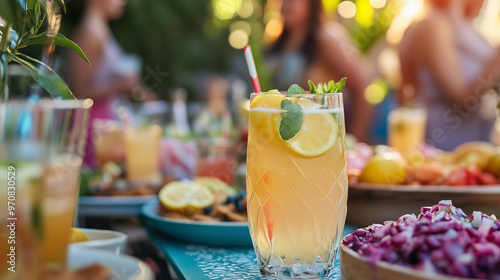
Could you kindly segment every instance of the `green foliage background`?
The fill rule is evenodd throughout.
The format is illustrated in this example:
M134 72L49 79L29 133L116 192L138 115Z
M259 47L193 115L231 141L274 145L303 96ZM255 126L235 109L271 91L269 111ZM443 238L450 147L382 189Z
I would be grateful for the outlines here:
M184 87L188 90L190 99L200 99L202 89L201 78L205 74L216 72L223 74L235 74L245 80L250 87L250 83L242 50L238 50L231 47L228 42L229 26L232 22L239 20L247 21L253 28L263 30L264 23L261 15L242 19L237 16L229 20L219 20L213 15L212 0L129 0L122 18L111 24L114 35L126 52L138 54L143 60L143 77L149 75L149 71L158 69L163 73L167 72L168 76L156 84L152 78L150 84L145 84L152 87L162 98L169 99L169 93L173 87ZM81 6L77 12L71 1L67 3L69 13L63 17L61 32L67 36L71 37L71 32L75 28L81 13ZM249 43L252 47L258 68L262 68L261 57L263 46L262 33L252 32ZM267 88L267 80L263 69L258 69L263 88ZM254 0L259 5L264 6L267 0Z

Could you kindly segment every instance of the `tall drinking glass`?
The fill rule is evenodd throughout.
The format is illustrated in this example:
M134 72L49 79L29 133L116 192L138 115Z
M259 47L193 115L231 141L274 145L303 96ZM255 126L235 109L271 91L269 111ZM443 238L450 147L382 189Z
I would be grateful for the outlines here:
M319 278L328 277L332 272L344 226L346 214L347 186L345 132L342 93L289 95L257 93L251 96L247 166L247 191L249 226L261 273L266 276L281 278Z
M94 142L95 156L99 167L101 168L108 162L112 161L120 163L124 161L125 148L124 147L124 130L117 121L104 119L93 119L93 125L92 138Z
M0 226L0 279L40 279L43 272L47 267L65 267L70 234L75 212L82 161L82 156L89 109L92 105L92 100L72 101L54 100L44 100L34 103L27 101L0 102L0 219L2 226Z
M125 161L128 181L133 182L139 182L156 184L161 183L162 180L160 167L160 144L162 133L162 129L157 125L152 125L145 128L126 127L125 132Z

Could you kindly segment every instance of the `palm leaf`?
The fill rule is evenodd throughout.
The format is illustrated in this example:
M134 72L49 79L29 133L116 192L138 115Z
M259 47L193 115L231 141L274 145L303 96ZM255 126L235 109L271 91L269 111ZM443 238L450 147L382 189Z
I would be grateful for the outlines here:
M26 69L27 69L31 76L37 83L54 97L60 97L63 99L76 99L67 85L60 76L55 73L51 68L37 60L26 56L23 56L37 62L45 68L43 71L36 67L31 63L11 53L7 53L7 56L15 62L21 65Z
M64 47L69 48L76 52L90 65L90 62L80 47L75 43L63 35L59 34L54 38L48 38L48 32L43 32L33 37L28 39L27 41L20 44L18 48L22 48L31 45L45 45L48 41L53 40L52 43L56 45Z

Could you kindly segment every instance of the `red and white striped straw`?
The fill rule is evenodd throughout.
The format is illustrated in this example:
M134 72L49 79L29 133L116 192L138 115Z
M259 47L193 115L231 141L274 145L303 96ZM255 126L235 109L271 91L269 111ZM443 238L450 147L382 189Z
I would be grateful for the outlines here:
M260 93L261 91L260 84L258 78L256 69L253 57L250 46L248 45L243 48L248 68L253 88L255 93Z

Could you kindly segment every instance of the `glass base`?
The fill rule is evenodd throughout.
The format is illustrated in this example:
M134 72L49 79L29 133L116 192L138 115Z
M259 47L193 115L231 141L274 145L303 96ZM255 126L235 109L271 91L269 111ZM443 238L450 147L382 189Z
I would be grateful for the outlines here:
M259 261L259 268L262 275L269 278L282 279L325 279L329 277L333 272L333 264L335 263L334 259L329 266L319 259L311 265L306 264L302 261L300 259L295 261L290 265L285 265L279 260L275 260L274 261L272 257L269 261Z

